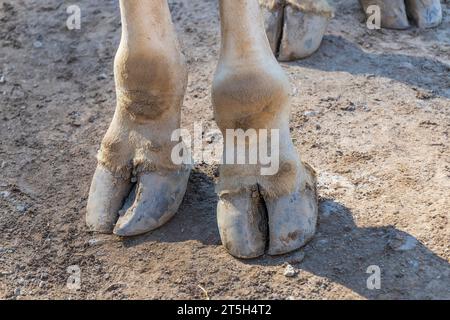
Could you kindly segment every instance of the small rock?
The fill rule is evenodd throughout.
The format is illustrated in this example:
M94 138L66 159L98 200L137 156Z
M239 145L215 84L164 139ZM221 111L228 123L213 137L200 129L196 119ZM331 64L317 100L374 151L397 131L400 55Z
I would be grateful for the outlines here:
M16 210L21 213L22 213L26 212L27 208L27 206L22 204L20 204L16 206Z
M341 107L339 108L344 111L348 111L351 112L356 110L356 107L354 103L353 102L349 102L349 104Z
M90 246L94 246L99 245L103 243L103 241L99 239L91 239L88 241L88 245Z
M102 80L107 79L107 75L105 74L100 74L97 78L97 80Z
M34 47L37 48L41 48L43 45L44 44L40 41L35 41L33 44Z
M404 235L396 234L393 238L389 240L388 245L390 248L396 251L406 251L414 249L417 245L418 244L418 240L412 236L410 235Z
M110 292L125 288L126 286L125 284L121 283L117 283L113 284L108 287L103 291L105 292Z
M289 263L292 264L297 264L301 263L304 259L305 257L305 253L302 251L297 251L291 258L290 256Z
M318 115L320 113L316 111L308 111L304 113L304 116L309 117L313 117Z
M3 74L0 78L0 84L2 84L6 82L4 75Z
M7 198L9 197L11 193L8 191L4 191L0 192L0 194L3 198Z
M15 288L14 291L14 295L16 296L20 296L21 294L21 289L19 288Z
M297 273L293 266L289 264L287 264L283 274L284 274L285 277L294 277Z
M434 98L434 92L430 91L418 90L416 90L416 95L417 99L424 100L428 100Z
M46 283L44 282L46 281L40 281L38 285L38 287L42 289L43 288L44 288Z
M401 62L399 65L400 68L408 69L413 70L415 69L414 65L410 64L412 63L406 62Z

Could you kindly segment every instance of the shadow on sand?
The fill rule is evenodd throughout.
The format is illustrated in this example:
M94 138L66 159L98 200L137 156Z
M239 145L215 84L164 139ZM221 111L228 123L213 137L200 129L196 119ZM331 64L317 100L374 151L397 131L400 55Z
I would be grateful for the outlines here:
M418 88L432 92L436 95L448 98L450 98L450 84L449 80L450 64L446 64L440 61L426 57L387 53L369 53L364 51L358 46L342 37L327 35L324 39L320 49L308 59L287 63L291 65L297 65L301 67L333 72L347 72L353 75L368 75L387 78Z
M345 206L330 199L322 199L320 204L319 223L316 237L302 250L305 254L305 259L293 265L301 271L306 271L340 284L369 299L439 299L450 299L450 266L448 262L437 255L410 235L391 226L381 227L360 228L355 224L352 214ZM124 240L124 246L131 247L150 241L163 242L180 242L194 240L209 246L221 245L216 222L215 210L217 202L213 181L204 173L196 171L192 173L186 197L176 217L165 226L149 234ZM301 253L297 252L277 257L265 256L252 260L239 260L245 264L265 266L281 265L298 257ZM381 270L381 290L368 290L367 279L370 275L365 272L370 265L378 265ZM415 244L408 250L394 250L407 238ZM302 286L294 282L293 286Z

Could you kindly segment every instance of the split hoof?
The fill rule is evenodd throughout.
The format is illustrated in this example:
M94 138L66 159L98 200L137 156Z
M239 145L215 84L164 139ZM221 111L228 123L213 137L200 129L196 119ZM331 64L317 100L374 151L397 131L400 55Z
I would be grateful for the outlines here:
M305 58L314 53L320 46L330 20L333 16L333 10L325 0L314 1L310 0L305 1L293 0L260 0L266 31L272 51L280 61L290 61Z
M133 236L142 234L157 229L166 223L176 214L185 194L190 170L182 170L165 175L161 175L157 173L150 173L141 175L138 180L134 202L119 219L114 229L114 234L121 236Z
M441 5L440 0L406 0L406 8L408 15L415 23L419 28L430 28L438 26L442 21L442 9Z
M151 231L163 225L175 215L181 203L185 193L191 169L185 169L163 175L156 173L150 173L139 175L134 198L130 191L133 185L130 179L117 178L108 170L102 166L98 166L92 182L87 208L86 222L90 230L103 233L114 233L121 236L133 236ZM127 211L123 216L119 218L119 212Z
M317 195L312 188L308 188L302 191L298 190L290 195L274 199L266 200L266 205L268 214L269 228L269 244L267 253L270 255L281 255L298 249L302 247L312 238L315 233L317 221L318 211Z
M381 27L391 29L407 29L410 25L408 17L420 28L430 28L438 26L442 21L442 8L439 0L360 0L360 2L366 14L367 14L367 8L372 5L376 5L380 7L381 13Z
M270 255L280 255L294 251L304 246L315 234L318 216L318 200L315 186L308 183L303 191L299 189L288 195L280 197L264 197L264 190L260 192L256 186L253 191L246 190L239 193L221 195L217 209L218 225L222 242L229 253L238 258L255 258L266 253ZM316 182L313 170L306 166L306 171L309 176L306 180Z
M360 0L361 5L367 16L367 11L368 7L374 5L380 7L381 19L381 27L391 29L398 29L400 30L409 28L410 25L408 21L404 0Z
M217 207L217 215L218 225L222 242L229 253L234 256L240 258L255 258L264 254L266 245L267 235L267 220L264 205L258 191L253 191L245 190L245 192L234 194L227 194L220 197Z
M118 213L123 204L123 200L127 197L132 186L130 179L125 179L116 177L108 170L104 167L99 165L96 169L91 185L87 208L86 221L88 228L92 231L103 233L112 233L115 224L119 215Z

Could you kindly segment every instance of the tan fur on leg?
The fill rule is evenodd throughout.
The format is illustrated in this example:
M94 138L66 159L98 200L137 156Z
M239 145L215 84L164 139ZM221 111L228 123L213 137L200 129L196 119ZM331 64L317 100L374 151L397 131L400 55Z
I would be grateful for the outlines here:
M125 26L119 48L115 58L114 68L115 72L117 104L115 115L110 127L103 140L97 157L100 164L109 169L113 174L127 179L132 174L165 170L179 170L180 166L174 165L171 159L171 152L176 143L170 141L171 133L180 127L180 117L181 107L187 83L187 70L184 58L180 52L179 45L165 0L154 0L152 1L121 1L121 8L123 15L123 22ZM133 18L139 21L128 21Z
M269 176L261 175L261 165L240 165L224 164L220 169L220 178L216 189L219 195L238 192L243 189L249 189L258 184L267 197L275 197L292 193L298 188L303 189L307 182L313 184L306 171L291 141L289 129L290 100L289 96L290 88L289 81L273 55L267 38L264 33L263 23L257 5L253 11L249 8L255 5L256 1L221 0L221 5L223 33L221 59L218 66L214 80L212 97L217 124L224 134L227 129L278 129L280 133L280 165L279 170L275 175ZM247 26L244 22L240 29L230 25L233 19L253 23ZM224 12L231 9L234 5L237 14L233 16L225 16ZM281 2L277 1L268 1L269 7L276 7ZM241 53L238 58L237 52Z

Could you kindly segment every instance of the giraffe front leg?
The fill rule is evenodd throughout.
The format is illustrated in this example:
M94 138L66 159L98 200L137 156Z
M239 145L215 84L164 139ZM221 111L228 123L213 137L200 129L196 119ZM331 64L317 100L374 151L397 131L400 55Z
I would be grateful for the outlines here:
M315 174L310 167L301 162L290 137L289 125L290 103L289 95L290 89L289 81L273 55L264 27L257 0L220 0L222 32L222 42L221 55L214 80L212 96L217 124L225 136L224 163L221 167L217 188L219 199L217 211L219 228L223 244L232 255L242 258L252 258L262 255L266 250L270 254L282 254L298 249L311 239L315 231L318 213ZM263 171L264 164L259 156L255 163L249 161L252 156L247 152L253 152L250 132L254 132L261 138L263 132L270 132L266 137L266 141L258 140L258 150L264 142L270 146L270 152L277 166L276 170L269 172ZM236 160L234 152L239 153L241 145L245 146L245 164L230 163L229 158ZM239 144L235 136L227 134L238 129L247 134L247 140Z
M175 142L171 142L171 133L179 128L181 108L187 82L187 71L179 47L171 20L169 8L166 0L145 0L137 1L121 0L122 33L121 42L114 62L116 86L117 104L112 122L102 142L98 157L98 165L92 181L88 202L86 221L91 230L106 233L113 232L122 236L129 236L144 233L159 227L169 220L177 211L185 192L190 171L186 166L172 164L171 152ZM129 195L134 186L135 191Z

